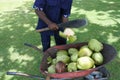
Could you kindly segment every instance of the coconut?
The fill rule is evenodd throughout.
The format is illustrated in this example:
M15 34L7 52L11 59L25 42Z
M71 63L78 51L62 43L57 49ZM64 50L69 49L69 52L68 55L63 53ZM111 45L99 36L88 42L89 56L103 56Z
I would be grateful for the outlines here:
M57 62L55 67L56 73L60 73L65 72L66 68L66 66L64 62L60 61L58 62Z

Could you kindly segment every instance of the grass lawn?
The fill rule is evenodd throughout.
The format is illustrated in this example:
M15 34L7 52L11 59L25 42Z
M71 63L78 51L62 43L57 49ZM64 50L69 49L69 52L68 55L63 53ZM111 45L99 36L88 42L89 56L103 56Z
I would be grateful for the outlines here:
M16 76L12 76L6 75L7 70L8 71L13 71L26 73L35 75L39 75L42 77L44 76L40 74L39 68L40 64L43 54L42 52L39 52L35 50L24 45L25 42L32 44L42 49L39 34L40 33L34 32L37 20L37 16L35 14L33 8L32 10L33 1L31 0L8 0L10 1L4 0L0 0L0 80L32 80L34 79L24 77ZM80 18L87 18L88 20L88 25L85 27L74 29L73 29L77 35L77 39L76 43L78 42L82 42L87 41L93 38L95 38L102 42L112 45L116 50L118 54L116 58L111 62L106 65L107 69L111 72L111 76L109 80L120 80L120 75L119 77L120 71L120 67L119 69L120 63L120 26L120 1L118 0L73 0L73 4L71 13L70 20ZM54 45L54 40L52 40L52 45ZM33 80L37 80L39 79L35 79Z

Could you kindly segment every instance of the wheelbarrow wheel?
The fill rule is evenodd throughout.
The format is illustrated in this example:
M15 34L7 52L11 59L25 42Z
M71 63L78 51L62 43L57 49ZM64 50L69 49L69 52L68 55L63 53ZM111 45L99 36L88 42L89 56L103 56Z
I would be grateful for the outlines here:
M98 70L94 71L90 74L84 77L84 80L109 80L110 74L108 70L104 67L99 68Z

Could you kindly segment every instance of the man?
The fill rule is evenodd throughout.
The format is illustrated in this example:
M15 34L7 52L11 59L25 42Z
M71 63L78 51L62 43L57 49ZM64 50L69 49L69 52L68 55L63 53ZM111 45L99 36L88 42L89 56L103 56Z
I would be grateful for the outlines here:
M47 27L51 28L50 29L49 31L45 31L40 33L41 37L42 44L43 48L43 51L46 51L49 47L50 49L50 36L54 36L56 44L57 45L67 44L66 43L66 39L63 38L59 36L59 31L64 31L64 29L63 28L59 28L57 27L59 26L55 25L63 22L67 22L68 20L68 18L70 14L72 4L72 0L35 0L33 7L35 10L35 12L39 18L38 23L36 29L41 29Z

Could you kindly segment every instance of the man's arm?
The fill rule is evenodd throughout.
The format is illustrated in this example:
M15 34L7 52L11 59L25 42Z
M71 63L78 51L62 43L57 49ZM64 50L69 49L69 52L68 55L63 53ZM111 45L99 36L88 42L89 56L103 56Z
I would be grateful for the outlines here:
M62 21L63 23L69 21L68 17L66 17L62 16Z
M68 18L70 15L72 3L72 0L69 0L65 1L62 5L62 22L67 22L68 20Z
M39 18L45 22L51 30L57 30L58 28L57 24L49 20L44 12L37 9L35 9L35 12Z

